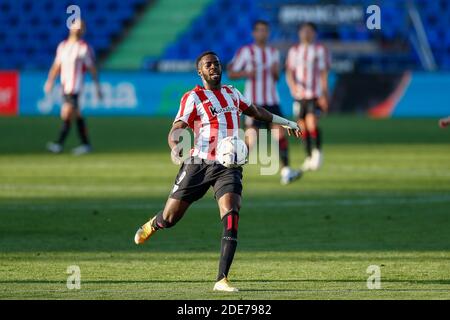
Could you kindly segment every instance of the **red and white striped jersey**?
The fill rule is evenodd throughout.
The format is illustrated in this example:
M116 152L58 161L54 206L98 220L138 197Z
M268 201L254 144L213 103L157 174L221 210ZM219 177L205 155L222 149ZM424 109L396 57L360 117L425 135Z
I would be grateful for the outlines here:
M94 64L94 55L92 50L88 44L85 41L81 40L75 42L71 42L64 40L58 46L55 61L61 65L61 69L60 76L64 94L76 94L80 92L82 88L85 70Z
M293 97L296 99L311 99L320 97L322 94L322 89L320 79L320 72L329 68L330 62L330 58L326 48L320 44L309 44L311 45L297 44L289 49L286 64L286 72L293 72L297 87L297 96Z
M187 123L194 133L194 146L191 150L191 155L204 159L215 160L215 150L219 141L228 136L234 136L238 137L240 121L240 114L250 106L250 102L235 88L227 85L223 85L220 90L207 90L203 87L197 86L192 90L185 93L181 100L180 107L174 122L181 121Z
M280 65L280 55L278 49L268 46L261 48L254 44L250 45L244 46L238 50L231 63L231 69L236 72L243 71L251 72L255 70L255 77L246 80L244 93L247 99L260 106L270 106L279 104L280 102L279 96L276 85L277 80L272 75L271 69L274 64Z

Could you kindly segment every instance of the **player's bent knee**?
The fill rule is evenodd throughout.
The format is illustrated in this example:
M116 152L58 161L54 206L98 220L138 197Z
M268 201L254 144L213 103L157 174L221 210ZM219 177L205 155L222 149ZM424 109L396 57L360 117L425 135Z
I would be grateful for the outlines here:
M231 213L232 212L236 212L234 213L239 214L240 208L240 203L235 203L229 206L224 206L223 204L220 208L221 216L222 220L226 215Z
M63 121L70 120L70 113L66 110L63 108L61 111L60 116Z
M314 115L308 115L306 119L305 120L306 125L308 130L315 130L317 125L317 123L316 119Z
M316 130L316 126L315 123L313 124L309 124L307 125L307 129L310 133L311 132Z

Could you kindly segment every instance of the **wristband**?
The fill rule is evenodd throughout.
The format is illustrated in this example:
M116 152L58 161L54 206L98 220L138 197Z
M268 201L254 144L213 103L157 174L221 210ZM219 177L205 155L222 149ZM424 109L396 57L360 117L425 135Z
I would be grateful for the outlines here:
M278 124L283 126L288 127L295 130L298 130L299 128L297 123L286 119L274 114L273 115L272 123Z

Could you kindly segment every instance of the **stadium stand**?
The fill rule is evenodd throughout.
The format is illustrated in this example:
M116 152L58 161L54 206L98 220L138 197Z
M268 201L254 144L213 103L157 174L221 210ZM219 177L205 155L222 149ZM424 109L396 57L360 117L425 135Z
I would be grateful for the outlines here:
M169 45L164 51L163 58L168 59L178 59L182 60L193 59L200 53L206 50L212 50L218 53L224 61L229 61L238 47L252 40L248 31L251 30L252 21L258 17L257 7L254 1L248 0L232 1L218 0L210 3L204 10L201 15L194 19L188 28L178 35L176 41Z
M45 0L38 1L26 0L0 0L0 24L8 27L0 29L0 69L35 69L48 68L55 54L56 45L67 36L66 20L69 16L66 12L66 8L72 4L80 5L82 13L82 18L86 21L88 28L86 39L93 47L98 56L104 53L111 47L113 39L118 37L127 24L132 20L139 7L145 4L147 0L107 0L103 1L87 0L63 0L59 1Z
M337 1L305 0L301 1L289 0L243 0L230 2L225 0L215 0L207 7L202 14L193 21L189 28L179 35L177 40L165 49L163 58L184 60L193 58L200 52L206 49L211 49L217 52L226 62L230 60L234 51L239 47L251 41L249 33L252 21L263 18L270 22L272 29L272 38L277 46L283 47L283 43L291 43L297 41L296 28L286 28L279 24L278 16L280 7L289 4L328 4L361 5L365 8L373 4L379 5L382 9L382 27L380 31L372 31L367 29L364 24L351 26L345 25L332 28L323 28L319 35L322 40L329 41L338 41L342 43L377 42L382 49L378 52L358 57L359 64L376 69L416 68L420 69L420 61L410 42L410 35L414 32L410 23L407 8L407 1L371 0L341 0ZM441 69L450 67L450 35L446 32L450 19L450 5L448 1L442 0L433 1L417 0L415 3L421 16L436 62ZM246 19L242 19L235 12L242 12ZM220 41L211 42L211 39L218 39L220 37ZM208 32L204 34L205 26L208 26ZM353 50L347 50L346 56Z
M111 69L137 69L141 67L144 59L149 57L155 59L160 57L164 49L171 42L175 41L177 35L187 28L194 17L200 14L206 3L210 2L210 0L166 0L162 1L157 1L153 4L147 7L146 11L133 28L127 35L116 49L108 58L104 67Z
M272 42L282 50L297 40L295 27L287 27L279 22L279 10L285 4L334 4L367 6L377 3L382 9L382 27L380 31L369 31L364 24L334 26L321 28L320 39L345 45L342 56L355 56L354 44L375 43L378 49L353 57L361 67L376 69L422 69L420 56L412 38L415 31L407 9L407 1L375 0L232 0L127 0L83 0L63 1L0 0L0 23L11 28L0 28L0 69L32 69L47 68L52 61L57 43L66 36L67 31L64 27L66 18L65 9L70 3L79 5L88 26L87 41L92 44L98 56L105 58L103 67L113 69L143 69L147 60L193 60L202 50L215 50L225 62L229 61L237 48L252 41L249 32L254 19L267 19L272 25ZM419 13L436 63L440 69L450 69L450 35L447 31L450 19L450 2L445 0L413 0ZM128 30L138 15L138 21ZM340 52L336 50L334 56L339 58Z

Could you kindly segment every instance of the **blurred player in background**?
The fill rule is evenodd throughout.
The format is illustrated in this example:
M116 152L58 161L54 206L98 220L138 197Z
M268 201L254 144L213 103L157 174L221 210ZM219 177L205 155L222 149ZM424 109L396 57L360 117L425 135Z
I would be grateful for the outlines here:
M218 275L214 290L232 292L239 291L228 282L228 274L237 246L238 223L241 204L242 180L242 167L228 168L216 161L216 147L220 140L229 136L238 137L239 127L239 117L241 112L260 121L271 122L281 125L287 129L288 133L300 137L300 129L297 123L280 117L252 104L234 87L221 84L222 72L221 64L216 54L210 51L202 54L197 58L196 65L203 84L186 93L181 100L180 107L168 136L168 141L171 152L172 161L178 165L182 164L171 192L163 210L158 213L137 230L134 240L136 244L141 244L148 240L156 231L172 227L180 220L192 203L202 198L212 185L223 225L223 234L221 242L221 250ZM190 127L194 132L195 147L191 150L191 157L182 162L183 150L179 148L179 131Z
M299 122L301 127L305 129L303 137L305 144L307 156L302 166L302 170L306 171L311 170L317 170L321 166L323 159L321 148L321 141L322 133L318 125L319 117L321 112L327 112L328 108L328 72L330 58L326 48L323 45L316 42L316 35L317 31L316 26L312 23L304 23L299 28L299 35L300 43L293 46L288 52L286 63L286 78L291 94L294 99L294 112Z
M449 126L450 124L450 115L449 117L443 118L439 120L439 125L441 128L445 128Z
M63 97L63 104L61 110L62 126L59 133L59 136L55 142L48 142L47 149L51 152L60 154L63 150L63 146L71 127L72 120L76 121L79 136L82 144L73 150L73 154L80 155L86 153L91 152L92 148L88 136L86 123L80 112L79 103L79 99L83 84L85 71L87 70L92 74L92 78L96 85L97 94L100 99L102 98L93 52L91 48L82 38L85 32L85 25L83 21L79 19L73 22L70 29L68 38L60 43L57 48L56 57L50 71L46 82L44 88L46 94L50 93L53 88L56 77L60 74Z
M253 44L245 46L239 49L228 67L228 77L231 79L246 79L244 95L257 106L262 107L274 114L282 116L278 91L276 86L280 76L280 55L278 49L268 46L269 32L269 26L267 21L259 20L254 23L252 35L254 40ZM300 171L293 170L289 167L288 146L288 141L284 132L279 125L270 124L259 121L246 116L246 123L249 150L256 144L256 135L250 133L248 129L252 128L255 133L262 127L275 129L275 139L278 140L281 164L281 184L287 184L295 180L300 177Z

